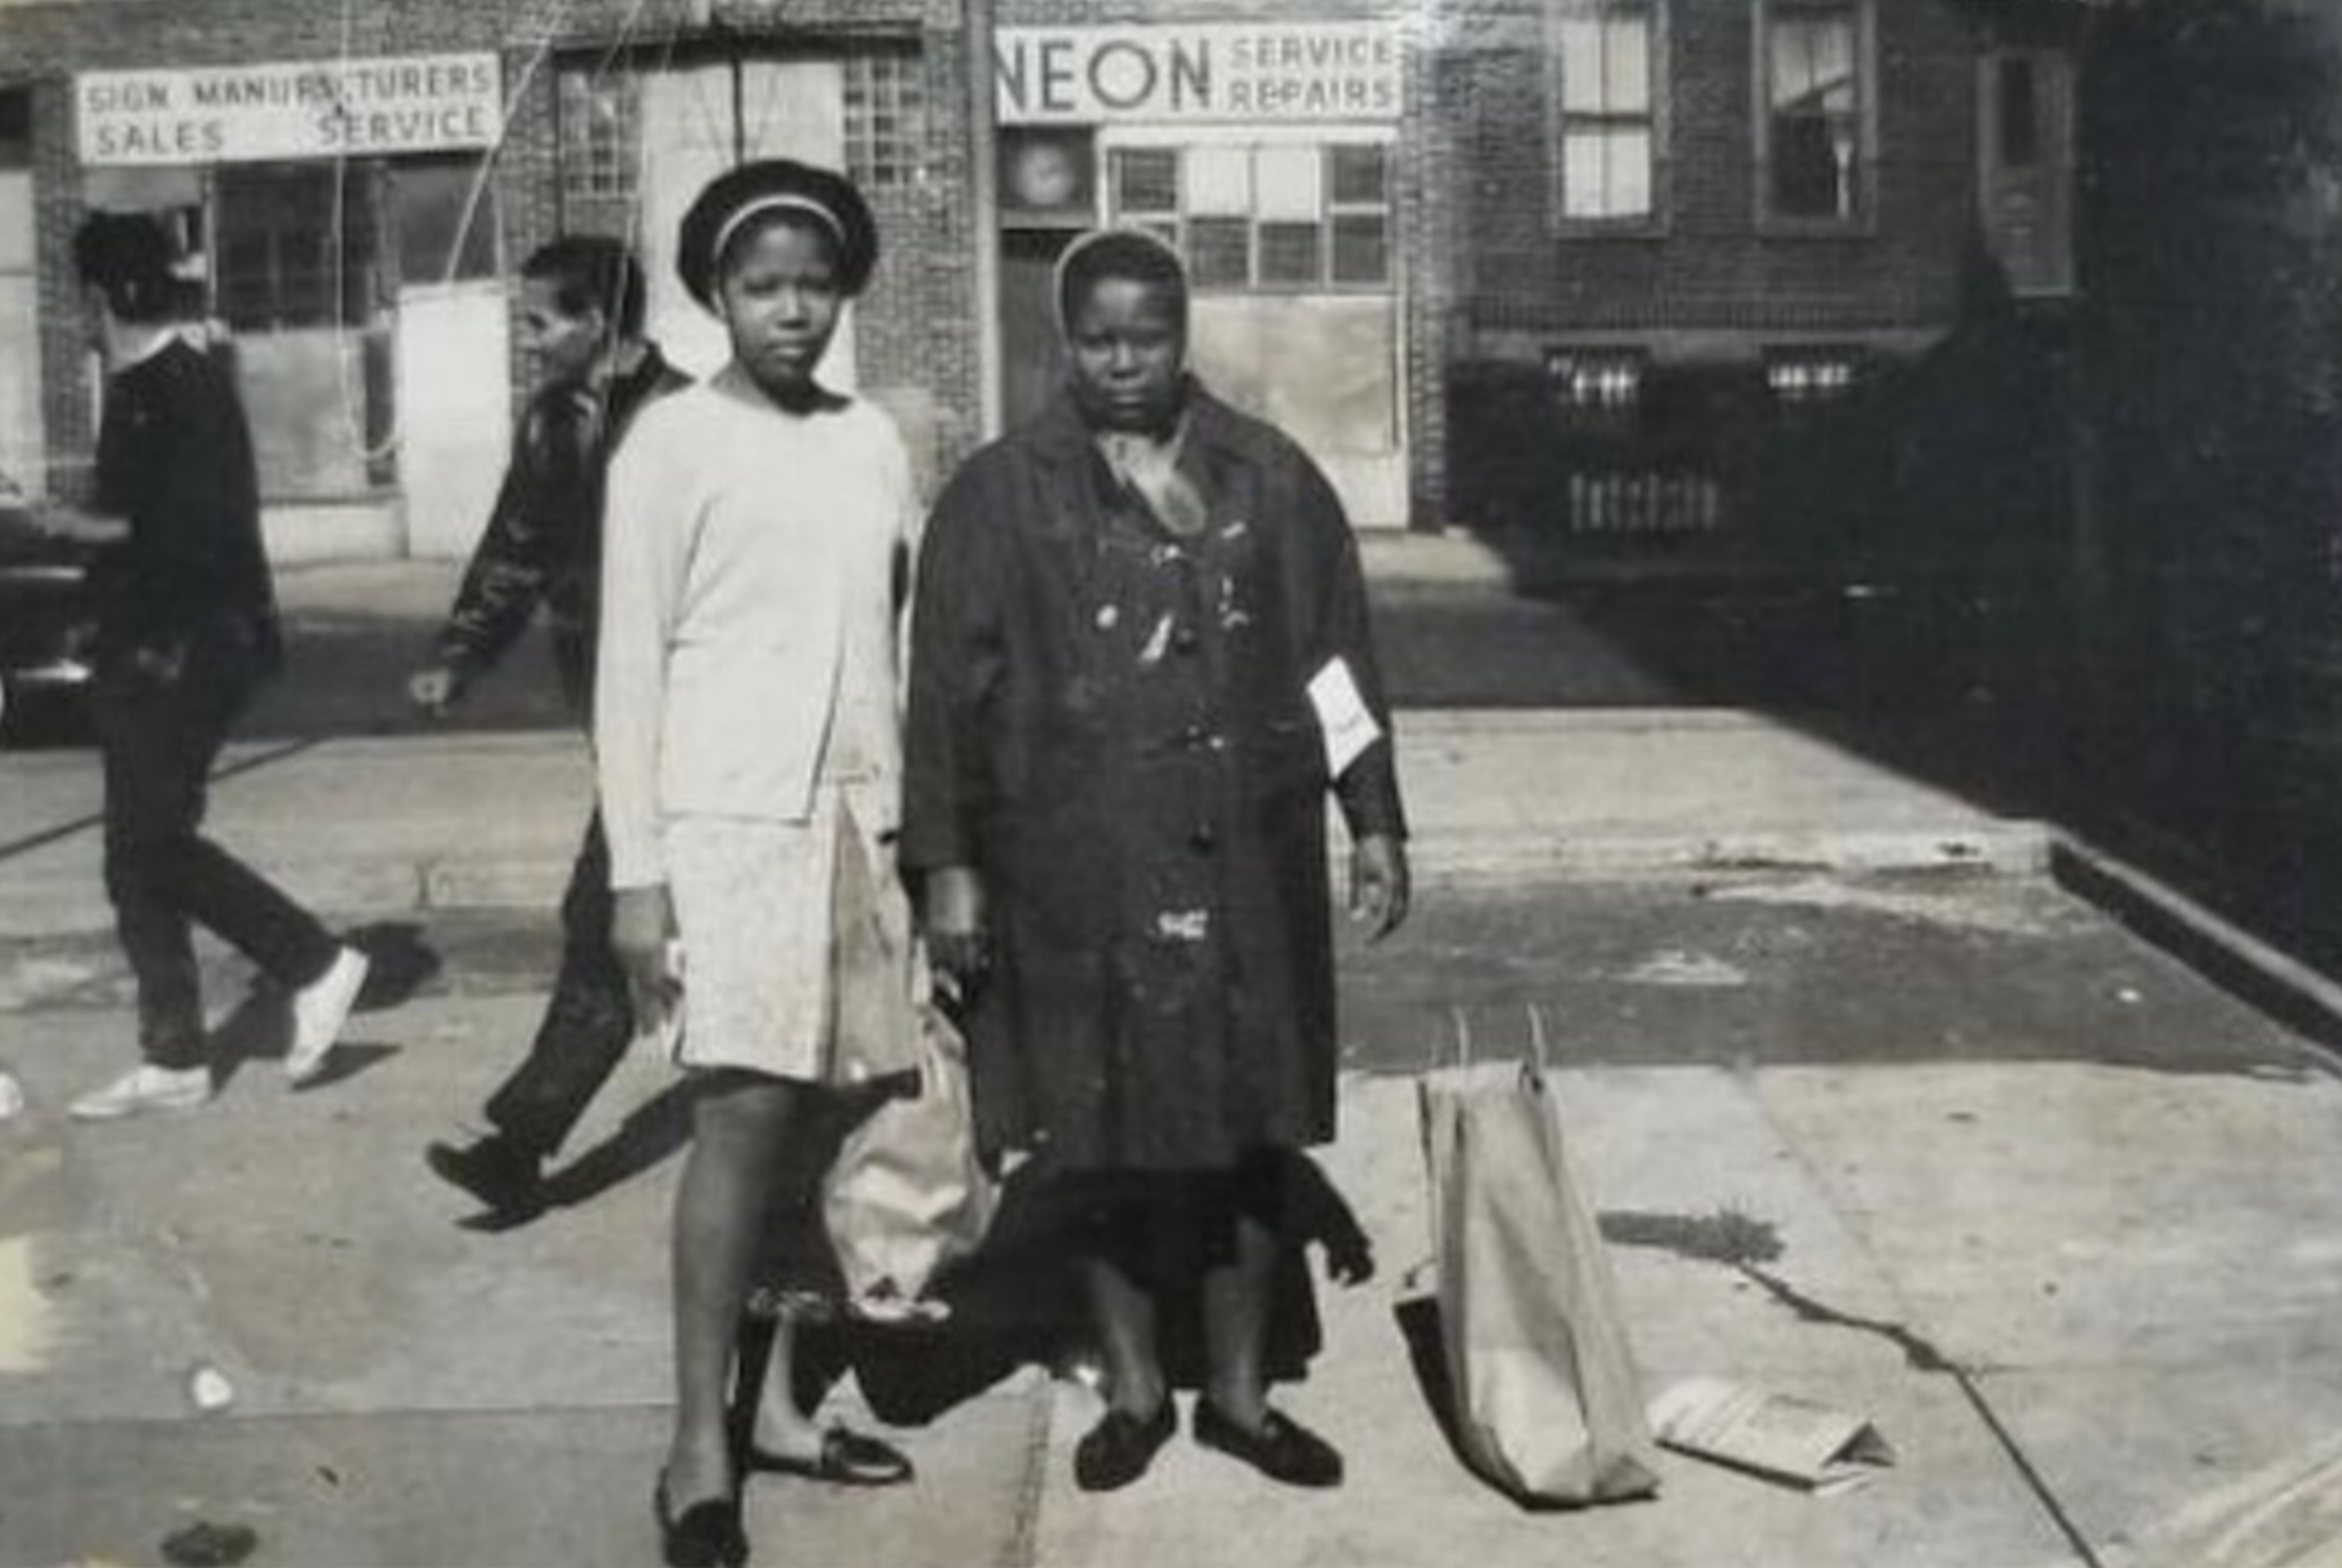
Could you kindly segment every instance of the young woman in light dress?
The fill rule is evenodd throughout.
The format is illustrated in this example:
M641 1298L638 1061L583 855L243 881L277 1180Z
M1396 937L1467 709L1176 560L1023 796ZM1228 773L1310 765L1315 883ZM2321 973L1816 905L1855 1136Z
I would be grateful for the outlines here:
M594 734L616 900L613 937L645 1021L683 1007L678 1062L698 1080L693 1137L677 1198L673 1249L677 1417L654 1498L668 1563L736 1565L747 1557L739 1505L742 1468L774 1469L851 1486L907 1481L910 1463L881 1439L814 1421L786 1397L762 1399L751 1452L735 1457L726 1441L740 1312L774 1226L811 1222L821 1173L788 1152L828 1123L842 1037L900 1019L909 988L908 919L890 858L899 781L898 623L920 513L904 446L884 413L822 385L816 373L846 304L870 279L876 231L861 197L841 175L771 160L719 176L685 216L677 251L684 282L729 328L732 361L707 381L646 408L615 457L609 482ZM783 1317L767 1388L788 1389L793 1330Z

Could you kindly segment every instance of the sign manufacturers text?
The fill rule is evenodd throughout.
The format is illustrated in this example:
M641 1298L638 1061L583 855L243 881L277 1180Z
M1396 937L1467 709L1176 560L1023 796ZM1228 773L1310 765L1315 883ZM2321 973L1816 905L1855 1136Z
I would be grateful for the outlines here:
M93 166L170 166L483 149L494 146L502 130L501 73L495 54L478 53L84 73L74 81L77 144L82 164Z

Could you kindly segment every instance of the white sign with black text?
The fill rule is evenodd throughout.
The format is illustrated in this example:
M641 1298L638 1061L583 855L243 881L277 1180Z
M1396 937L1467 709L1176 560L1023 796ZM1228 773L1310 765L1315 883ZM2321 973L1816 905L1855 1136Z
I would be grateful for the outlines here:
M1388 22L1347 21L1181 26L1010 27L998 30L994 44L997 116L1002 125L1161 122L1272 123L1394 120L1402 113L1402 49L1399 29Z
M194 165L485 149L494 146L502 132L501 71L494 53L477 53L83 73L74 80L77 145L84 166Z

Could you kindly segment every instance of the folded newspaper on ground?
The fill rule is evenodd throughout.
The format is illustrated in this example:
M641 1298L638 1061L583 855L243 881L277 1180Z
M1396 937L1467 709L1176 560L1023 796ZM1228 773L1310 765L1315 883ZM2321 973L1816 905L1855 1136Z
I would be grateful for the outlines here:
M1717 1378L1694 1378L1674 1383L1649 1403L1648 1419L1660 1443L1679 1451L1739 1468L1823 1496L1861 1486L1895 1461L1893 1450L1866 1417L1798 1397Z

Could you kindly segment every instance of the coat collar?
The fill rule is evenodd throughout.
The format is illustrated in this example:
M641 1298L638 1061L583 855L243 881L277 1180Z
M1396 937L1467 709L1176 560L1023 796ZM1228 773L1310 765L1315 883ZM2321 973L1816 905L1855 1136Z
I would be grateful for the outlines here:
M1183 465L1194 464L1208 474L1241 456L1239 416L1191 376L1188 383L1185 433L1181 460ZM1093 431L1081 415L1070 393L1061 390L1034 420L1029 436L1038 454L1054 465L1087 466L1098 455Z

